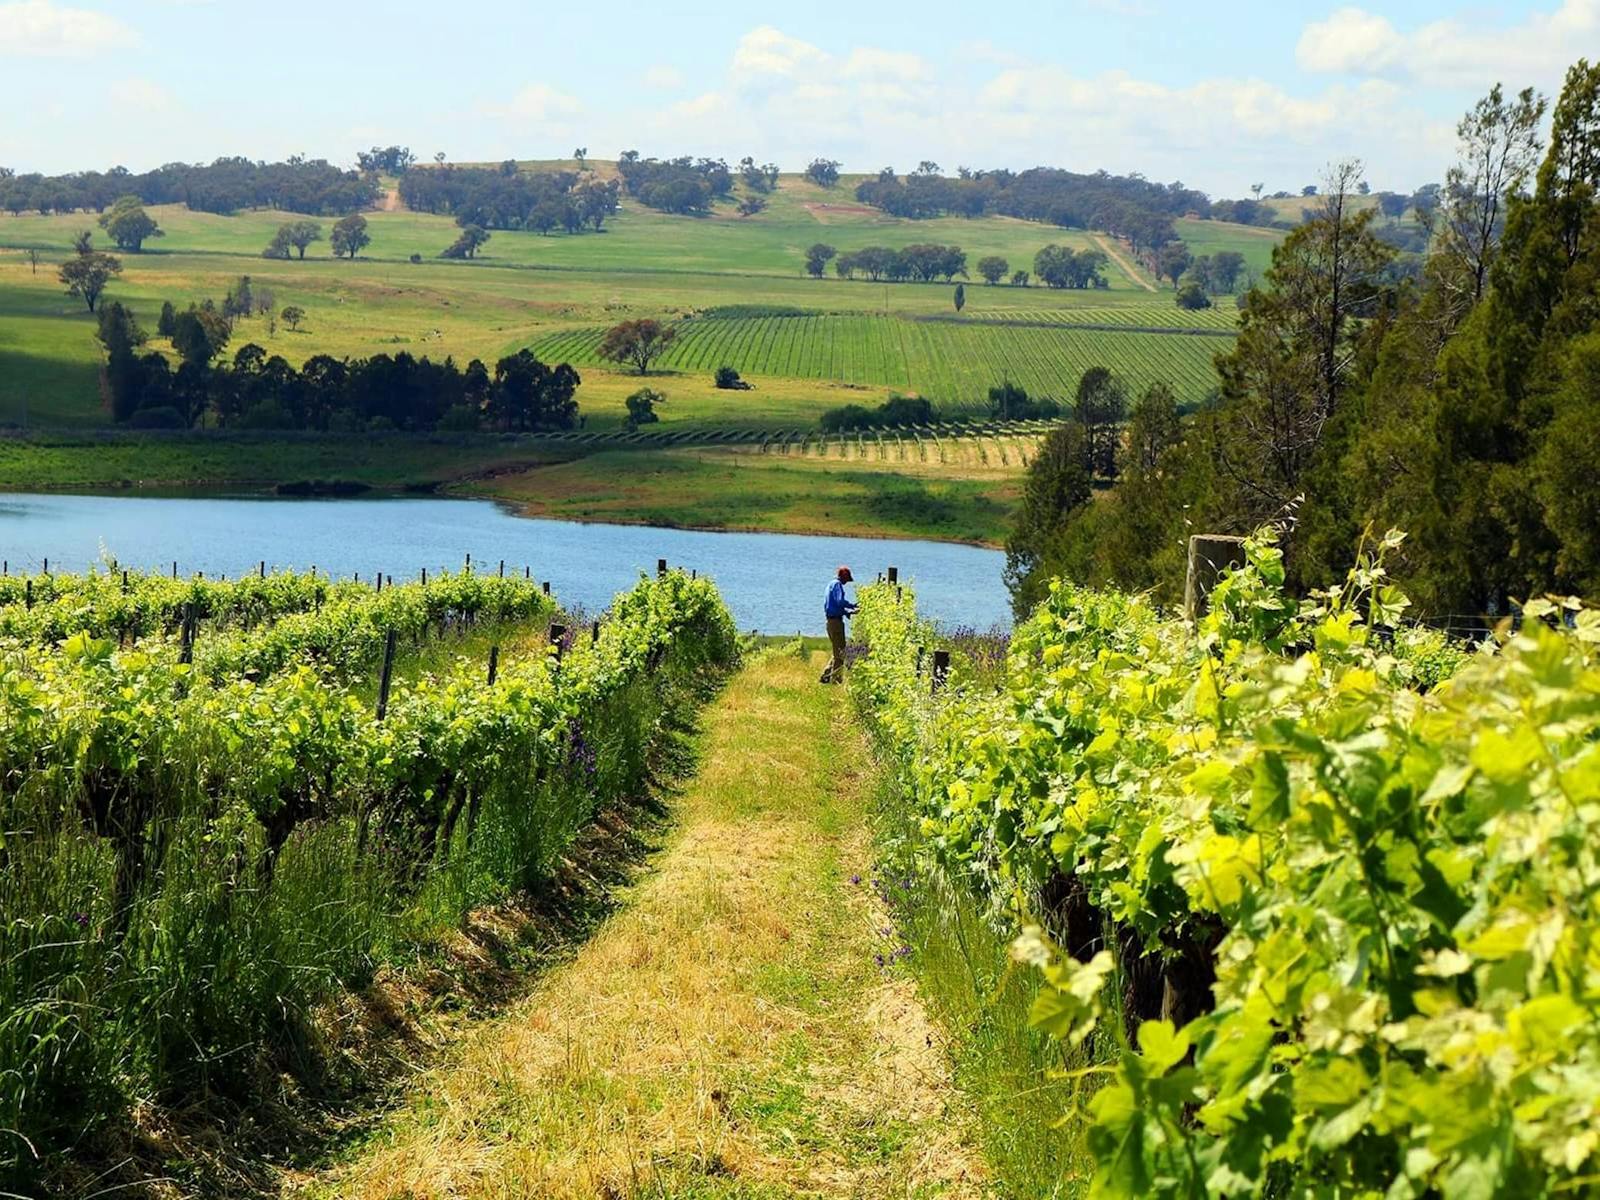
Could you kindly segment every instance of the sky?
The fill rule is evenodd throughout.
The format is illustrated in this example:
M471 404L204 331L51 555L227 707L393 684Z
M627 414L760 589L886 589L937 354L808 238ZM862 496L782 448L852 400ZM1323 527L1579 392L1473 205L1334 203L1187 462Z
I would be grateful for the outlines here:
M704 154L734 162L746 154L796 170L818 155L841 161L846 171L907 170L928 159L945 169L1046 166L1134 173L1235 198L1260 181L1269 193L1319 181L1329 161L1359 156L1373 189L1406 190L1440 178L1453 158L1455 121L1494 82L1556 94L1566 67L1580 55L1600 56L1600 0L1412 0L1361 5L1255 0L1212 6L1171 0L1042 0L1006 5L957 0L820 0L772 7L733 0L553 4L532 0L478 0L465 7L432 0L0 0L0 165L52 173L122 164L134 170L231 154L271 160L298 153L351 165L357 148L394 143L461 161L565 157L581 145L597 160L634 148L647 155Z

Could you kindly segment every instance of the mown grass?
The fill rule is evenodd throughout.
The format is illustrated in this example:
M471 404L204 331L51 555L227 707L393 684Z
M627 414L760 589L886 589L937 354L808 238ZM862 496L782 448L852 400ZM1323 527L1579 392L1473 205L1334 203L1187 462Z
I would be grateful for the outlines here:
M775 1198L796 1195L977 1197L984 1172L969 1147L967 1115L946 1081L934 1032L923 1019L903 972L879 963L893 951L864 878L868 850L862 830L870 764L840 691L815 684L821 658L769 652L739 675L707 716L700 772L674 804L679 831L625 908L566 966L551 975L519 1009L483 1028L452 1060L421 1078L410 1101L344 1162L303 1189L303 1197L429 1195L472 1197Z

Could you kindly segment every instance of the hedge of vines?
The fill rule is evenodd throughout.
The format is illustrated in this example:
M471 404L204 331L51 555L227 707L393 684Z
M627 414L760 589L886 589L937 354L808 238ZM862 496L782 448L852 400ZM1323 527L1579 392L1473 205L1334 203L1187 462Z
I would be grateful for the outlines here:
M892 588L865 588L857 631L872 647L852 681L940 860L994 902L996 919L1024 927L1015 952L1046 975L1035 1021L1064 1040L1100 1046L1092 1096L1079 1114L1040 1112L1040 1120L1084 1119L1096 1165L1091 1194L1105 1196L1521 1197L1594 1194L1600 1183L1600 614L1571 600L1528 603L1521 623L1470 657L1428 635L1388 639L1405 606L1380 565L1393 534L1340 586L1300 604L1284 597L1280 554L1266 536L1251 540L1248 565L1224 579L1198 627L1162 618L1146 599L1060 585L1015 635L1002 691L965 684L959 669L938 697L916 665L936 637Z
M13 645L0 656L0 1181L19 1178L143 1100L204 1091L247 1094L267 1063L277 1069L314 1050L310 1013L338 989L360 986L390 954L457 924L470 909L539 886L596 810L644 793L662 747L738 654L732 621L711 583L673 572L617 597L597 636L501 664L494 684L473 660L395 688L382 721L336 672L304 656L250 679L182 663L159 635L120 651L113 640L78 632L56 645ZM303 620L333 622L342 605L332 602Z

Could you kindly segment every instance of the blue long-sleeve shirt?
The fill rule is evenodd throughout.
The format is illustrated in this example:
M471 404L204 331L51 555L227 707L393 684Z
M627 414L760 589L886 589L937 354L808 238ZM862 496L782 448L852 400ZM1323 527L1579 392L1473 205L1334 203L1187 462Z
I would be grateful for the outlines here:
M825 617L829 619L840 618L853 614L857 607L846 598L843 581L835 580L829 588L825 604Z

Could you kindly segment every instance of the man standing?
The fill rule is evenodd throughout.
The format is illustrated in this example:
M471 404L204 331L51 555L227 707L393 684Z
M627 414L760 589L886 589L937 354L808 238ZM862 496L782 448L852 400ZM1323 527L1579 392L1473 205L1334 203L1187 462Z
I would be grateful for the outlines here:
M842 681L845 669L846 637L845 619L857 611L857 606L846 598L844 584L853 582L853 577L848 566L840 566L826 596L825 607L826 628L832 649L832 658L830 664L821 677L821 683L828 684Z

